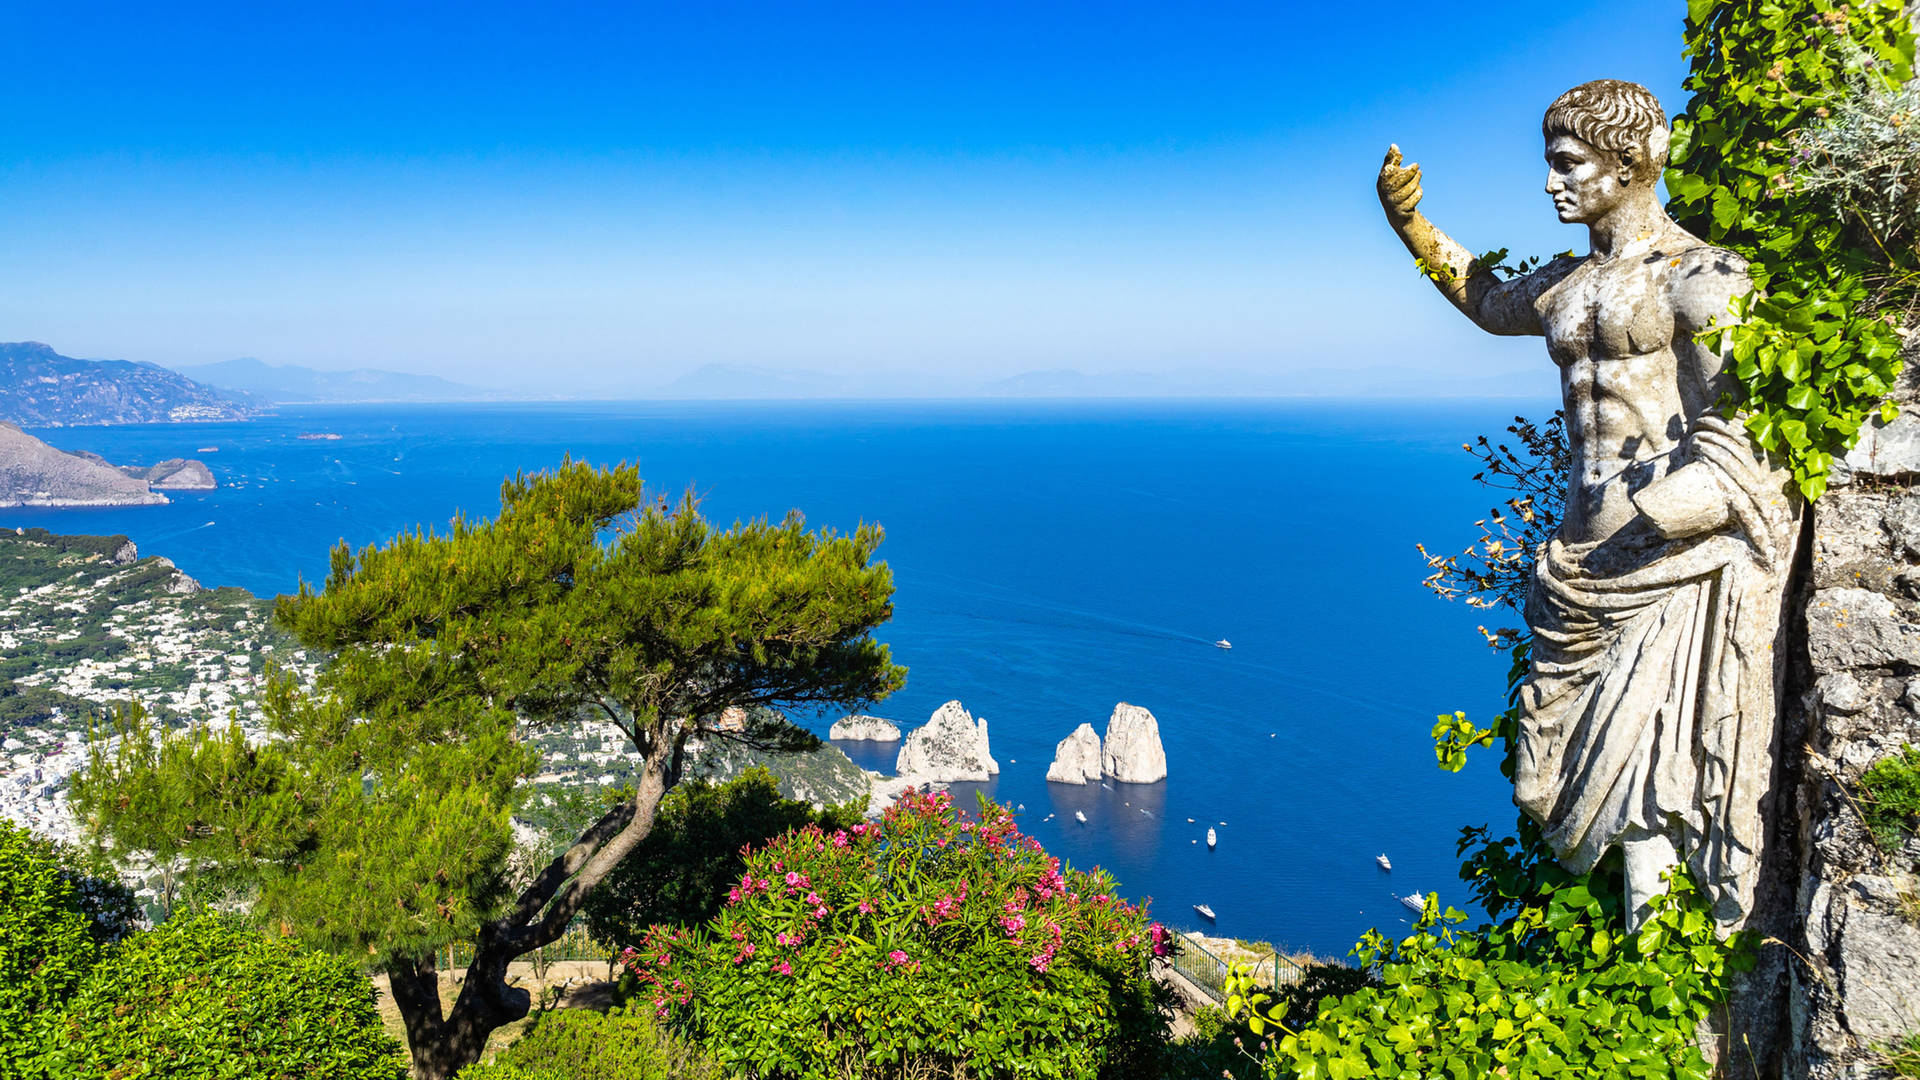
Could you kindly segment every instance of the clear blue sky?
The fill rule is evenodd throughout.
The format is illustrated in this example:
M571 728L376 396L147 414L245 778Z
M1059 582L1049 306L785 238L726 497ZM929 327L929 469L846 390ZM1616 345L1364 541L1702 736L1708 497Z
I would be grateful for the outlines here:
M1389 140L1428 167L1428 211L1470 247L1542 254L1584 245L1584 235L1556 223L1542 188L1537 118L1555 94L1601 76L1641 80L1679 111L1681 3L1600 4L879 4L495 5L480 1L442 7L14 3L0 17L0 340L43 339L69 354L194 364L245 356L325 368L373 366L445 375L470 382L612 396L647 392L704 363L835 373L892 394L1044 369L1150 372L1225 388L1390 383L1412 392L1483 389L1510 376L1553 391L1540 343L1481 338L1424 288L1379 216L1372 179Z

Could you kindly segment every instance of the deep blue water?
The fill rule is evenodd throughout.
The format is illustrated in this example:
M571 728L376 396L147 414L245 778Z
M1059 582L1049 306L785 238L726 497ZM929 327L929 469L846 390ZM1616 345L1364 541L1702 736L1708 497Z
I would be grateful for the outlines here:
M1428 732L1436 712L1460 708L1483 720L1498 708L1504 666L1473 631L1482 614L1428 596L1414 542L1454 549L1494 499L1473 483L1461 442L1504 425L1514 404L1305 403L1236 404L592 404L306 407L250 423L41 430L48 442L129 463L200 455L222 486L157 508L0 512L0 524L133 536L144 554L165 554L207 585L235 584L268 596L324 577L332 543L378 543L413 525L496 512L502 476L555 465L565 453L594 462L638 461L648 482L670 493L697 483L707 515L724 521L801 509L816 526L881 522L897 585L896 618L879 633L911 671L906 689L873 711L914 726L950 697L987 719L1002 775L985 790L999 801L1024 804L1027 827L1073 865L1101 864L1172 925L1197 926L1193 903L1218 911L1217 931L1341 956L1365 927L1402 928L1408 916L1393 894L1434 889L1465 907L1453 845L1462 824L1512 825L1509 793L1489 759L1453 776L1435 769ZM1119 700L1150 707L1160 722L1172 775L1161 785L1082 789L1044 783L1054 744L1083 720L1099 730ZM892 753L866 754L855 759L890 770ZM341 433L341 441L296 440L314 429ZM1214 852L1200 838L1211 823L1221 836ZM1396 866L1388 876L1372 860L1384 850Z

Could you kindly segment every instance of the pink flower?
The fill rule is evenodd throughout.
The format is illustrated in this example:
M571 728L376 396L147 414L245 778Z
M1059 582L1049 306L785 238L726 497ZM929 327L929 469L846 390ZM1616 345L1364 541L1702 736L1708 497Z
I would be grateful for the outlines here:
M789 871L785 876L785 882L789 888L798 887L803 877L797 872Z
M773 970L783 975L791 976L792 972L791 964L785 961L782 961L774 966Z
M1017 935L1025 925L1025 920L1021 915L1011 914L1003 917L1000 921L1002 926L1010 936Z
M908 955L902 950L896 949L888 953L888 959L893 965L898 965L907 963L909 959Z
M1029 963L1037 972L1045 973L1049 969L1053 953L1050 948L1030 958Z
M808 904L819 905L821 901L816 892L809 892L805 899Z
M843 849L848 846L848 832L843 829L836 832L833 837L834 847Z
M816 919L821 919L826 917L829 913L828 908L823 905L815 907L813 914Z
M1151 951L1154 956L1166 956L1170 952L1166 927L1156 921L1149 925L1148 934L1151 944Z
M875 909L869 900L862 899L857 908L858 912L862 914L870 914Z

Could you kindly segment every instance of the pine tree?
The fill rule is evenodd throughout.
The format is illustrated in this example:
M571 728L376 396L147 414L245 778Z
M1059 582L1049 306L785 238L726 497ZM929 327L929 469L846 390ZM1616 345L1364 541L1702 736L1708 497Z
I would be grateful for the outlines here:
M292 932L388 971L420 1080L445 1078L479 1057L489 1033L529 1013L529 994L505 982L508 962L561 936L595 886L649 834L661 799L681 775L689 738L730 738L778 749L816 740L774 722L721 732L719 715L731 706L855 705L880 699L903 684L905 673L870 633L891 615L891 571L873 559L882 531L865 525L850 535L808 530L799 514L717 528L703 518L691 493L676 505L646 498L636 467L598 469L569 461L554 472L507 481L497 519L404 534L382 547L335 548L325 588L280 598L275 617L306 646L332 655L311 692L277 677L264 697L273 740L251 748L208 730L174 736L158 749L138 716L123 718L119 743L100 742L72 798L98 831L119 845L257 873L260 913ZM565 851L516 890L508 870L512 814L541 765L529 733L590 720L614 724L626 735L640 775L633 794L586 827ZM435 952L458 941L475 949L457 1001L442 1011Z

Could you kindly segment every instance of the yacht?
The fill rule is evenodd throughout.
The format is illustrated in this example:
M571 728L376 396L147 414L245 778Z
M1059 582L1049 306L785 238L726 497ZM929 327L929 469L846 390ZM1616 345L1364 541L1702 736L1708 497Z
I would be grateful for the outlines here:
M1216 920L1216 915L1212 908L1205 904L1196 904L1193 909L1207 920L1211 922Z
M1382 871L1392 871L1392 865L1387 855L1383 853L1376 856L1376 862Z
M1415 912L1425 914L1425 898L1417 892L1398 898L1403 905Z
M1077 810L1074 815L1077 821L1083 824L1087 823L1087 819L1083 812Z
M1207 845L1211 849L1215 848L1217 844L1217 833L1211 826L1207 831L1206 836Z
M1213 642L1214 647L1225 650L1230 650L1232 647L1231 643L1225 639L1220 639Z

